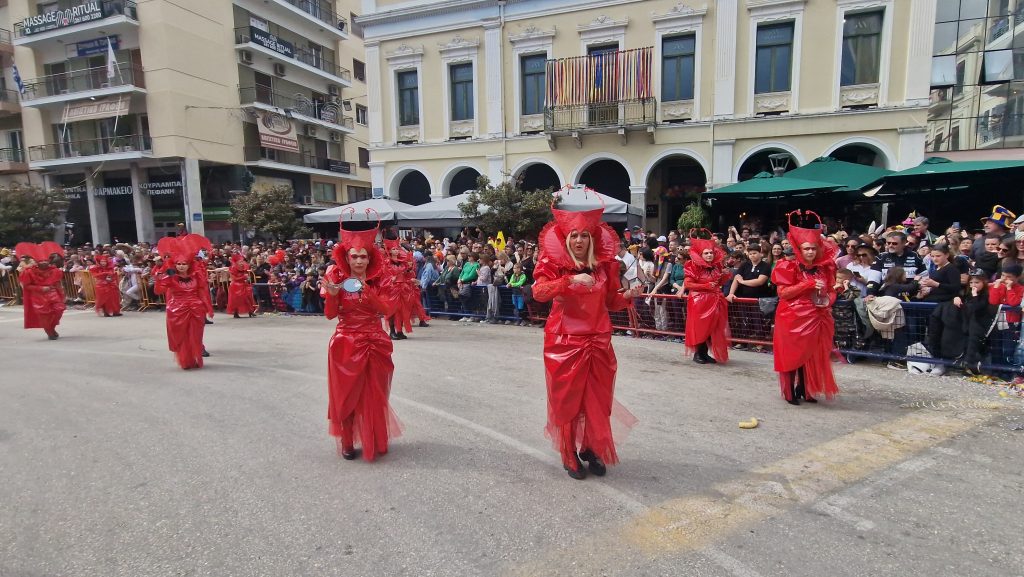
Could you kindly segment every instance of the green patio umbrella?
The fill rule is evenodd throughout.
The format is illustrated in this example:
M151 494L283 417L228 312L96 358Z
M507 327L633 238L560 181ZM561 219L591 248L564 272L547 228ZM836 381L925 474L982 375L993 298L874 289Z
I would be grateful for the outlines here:
M871 166L842 161L831 157L820 157L807 164L787 172L783 175L787 178L797 178L814 181L842 183L843 187L836 190L843 191L861 191L881 182L885 177L895 173L893 171Z
M794 178L785 175L777 177L767 172L761 172L749 180L714 189L703 193L703 197L724 199L728 198L737 199L747 198L758 199L780 198L805 195L820 191L831 191L843 188L843 184L832 182Z

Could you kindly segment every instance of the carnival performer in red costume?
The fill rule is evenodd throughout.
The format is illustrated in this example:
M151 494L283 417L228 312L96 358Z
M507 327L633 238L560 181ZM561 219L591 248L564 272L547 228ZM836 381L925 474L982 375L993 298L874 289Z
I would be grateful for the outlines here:
M60 336L55 330L66 308L65 296L61 283L63 276L61 269L52 263L51 259L58 260L64 251L57 243L49 241L38 244L27 242L18 243L15 248L16 257L30 257L35 264L26 268L19 274L19 281L22 286L24 319L24 329L42 328L50 340L55 340Z
M619 263L615 259L619 244L615 232L601 221L603 209L573 212L553 208L554 221L545 225L539 236L539 259L534 272L533 296L539 302L553 302L545 327L544 355L548 400L548 418L546 433L562 456L563 465L571 478L582 479L588 475L580 460L587 461L590 472L598 476L605 475L606 466L618 463L610 420L614 409L618 420L631 427L636 419L613 399L617 363L611 342L611 326L608 311L625 309L641 289L630 289L620 292Z
M781 261L772 272L772 281L778 288L779 301L775 317L774 346L774 364L779 376L782 395L791 404L798 405L801 399L814 404L820 394L831 400L839 391L832 371L830 355L833 348L834 326L831 308L836 299L834 288L836 272L835 257L839 249L835 244L824 239L821 230L794 226L792 222L793 215L801 216L800 210L788 214L790 228L787 236L798 257L792 261ZM805 211L803 215L816 217L820 226L820 218L813 211Z
M693 361L700 364L726 363L728 359L729 342L728 303L721 289L731 276L723 269L725 253L714 240L697 238L691 230L690 259L684 265L684 286L688 294L685 343L688 351L694 353ZM709 343L713 356L709 356Z
M89 267L88 271L93 280L95 292L95 310L97 314L105 317L122 316L121 309L121 299L118 280L118 274L108 254L101 252L95 256L95 264Z
M169 237L161 239L158 244L159 254L171 256L163 272L157 275L155 282L155 293L165 295L166 305L166 323L169 348L175 355L181 369L202 368L204 352L203 337L206 317L212 318L214 314L205 266L196 257L199 250L204 249L209 252L210 241L201 235L189 234L183 237Z
M231 257L232 264L229 268L230 282L228 293L228 300L226 312L233 314L233 318L240 318L240 314L246 314L250 317L254 317L257 309L254 298L250 273L250 268L243 255L235 252Z
M369 230L351 231L341 227L339 243L335 245L332 255L334 262L326 271L321 292L325 299L325 314L328 319L339 319L328 348L329 433L336 438L340 456L348 461L358 457L357 443L361 445L363 458L368 461L387 453L389 440L401 434L399 421L389 405L389 397L394 366L391 359L393 344L382 328L381 317L392 314L397 298L393 288L389 286L392 277L387 267L387 257L375 244L379 226ZM349 223L352 228L362 223Z
M402 247L399 239L384 238L383 242L389 258L387 262L388 270L392 278L389 284L395 292L396 304L393 312L389 318L390 337L394 340L402 340L407 338L404 332L412 332L413 300L412 293L418 298L419 290L413 283L415 275L411 260L411 254Z

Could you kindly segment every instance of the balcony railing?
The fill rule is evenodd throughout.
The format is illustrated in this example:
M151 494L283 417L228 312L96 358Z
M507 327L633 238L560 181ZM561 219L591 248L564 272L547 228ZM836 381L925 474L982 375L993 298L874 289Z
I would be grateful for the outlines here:
M19 148L4 148L0 150L0 162L13 163L23 163L27 161L25 159L26 155L24 150Z
M279 0L295 7L319 20L339 29L344 31L347 27L347 20L335 13L328 3L322 0Z
M546 132L553 132L624 127L654 126L656 122L657 101L654 97L645 99L606 103L601 103L547 107L544 113L544 126Z
M132 0L101 0L99 13L82 12L78 15L68 15L67 19L54 16L54 20L45 20L37 23L33 22L28 24L21 22L15 24L15 38L21 38L57 29L69 29L80 24L96 21L115 16L123 15L138 21L136 3ZM67 11L77 7L83 7L87 4L83 1L73 6L66 6ZM58 9L39 16L46 16L54 13L65 12L65 9Z
M35 162L82 157L110 154L115 154L147 151L151 151L151 140L149 136L141 135L126 135L113 137L34 146L29 148L29 160Z
M128 86L145 87L144 74L140 65L127 62L118 62L112 78L108 78L108 68L105 66L66 72L29 80L25 82L26 91L24 100L29 101L35 99L51 96L64 95L121 86Z
M245 147L244 152L246 162L268 161L300 167L333 172L340 174L354 174L356 169L355 164L346 161L319 157L311 153L297 153L259 147Z
M235 28L236 44L245 44L252 43L263 47L289 59L295 60L330 74L348 80L352 78L349 70L337 65L334 61L329 59L322 53L300 47L296 48L294 44L285 38L272 35L252 26Z
M10 31L6 29L0 28L0 44L9 45L12 43L12 36Z
M15 103L19 103L18 93L16 90L5 89L0 91L0 102L6 103L10 102Z
M256 87L243 87L239 88L240 96L240 102L244 105L255 103L260 103L281 108L310 118L314 118L349 129L354 129L353 118L342 115L342 107L339 103L314 100L300 92L291 96L271 91L268 87Z

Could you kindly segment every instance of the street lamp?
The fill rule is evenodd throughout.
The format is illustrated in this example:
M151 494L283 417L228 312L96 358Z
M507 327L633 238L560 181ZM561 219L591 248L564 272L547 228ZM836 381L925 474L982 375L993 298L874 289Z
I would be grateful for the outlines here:
M788 168L791 157L788 153L775 153L768 156L772 169L773 175L776 177L782 176Z
M63 246L65 244L66 226L66 216L71 203L66 200L56 200L52 202L57 211L57 218L54 224L54 242L55 242Z

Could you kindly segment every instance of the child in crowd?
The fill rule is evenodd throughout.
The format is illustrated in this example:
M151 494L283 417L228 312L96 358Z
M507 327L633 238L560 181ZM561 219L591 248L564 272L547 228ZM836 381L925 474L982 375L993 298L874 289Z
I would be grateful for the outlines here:
M517 320L515 324L519 327L527 324L525 317L525 300L522 287L525 285L527 277L523 271L521 263L514 263L512 273L507 285L512 289L512 302L515 309Z
M465 261L461 268L461 272L457 282L458 292L461 305L464 313L472 313L473 287L478 278L478 272L480 268L479 258L477 253L471 253L467 252L465 255ZM472 318L468 316L464 316L459 322L471 322Z
M476 285L485 289L486 301L485 317L480 322L482 323L495 324L497 313L497 288L493 282L493 259L490 255L485 253L480 260L481 264L478 273L478 277Z
M964 310L967 333L966 350L964 356L965 372L970 375L981 374L980 365L988 349L988 339L995 317L996 306L990 305L988 282L988 272L980 268L972 268L969 273L969 288L967 297L954 297L954 305Z
M1004 266L999 278L993 282L989 290L989 304L997 307L1002 306L1004 310L991 336L991 342L992 359L994 364L1013 365L1016 347L1020 334L1021 313L1019 308L1024 297L1024 286L1019 283L1022 272L1021 264L1009 264Z

